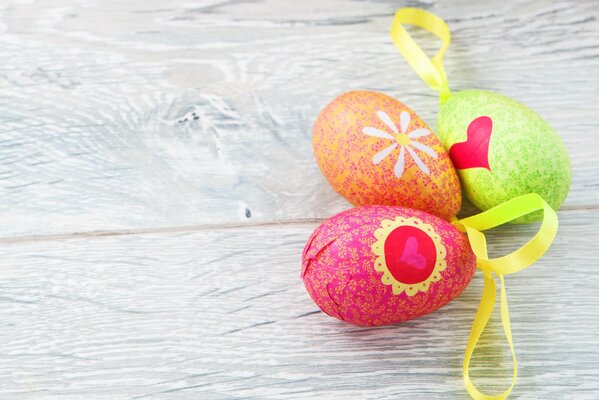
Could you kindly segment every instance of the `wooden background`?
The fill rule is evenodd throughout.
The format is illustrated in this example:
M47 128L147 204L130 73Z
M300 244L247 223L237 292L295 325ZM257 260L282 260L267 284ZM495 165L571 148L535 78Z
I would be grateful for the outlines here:
M461 380L462 354L483 286L478 274L463 295L436 313L396 326L366 329L344 324L317 311L299 279L301 249L312 230L326 217L349 207L322 179L311 153L311 126L320 108L341 92L361 88L383 91L408 104L433 126L438 108L436 95L412 72L394 48L387 33L394 10L403 5L424 7L447 19L454 38L445 60L452 89L480 88L500 91L533 107L558 130L571 156L573 169L572 191L559 214L561 227L551 251L533 267L507 279L513 329L519 360L519 380L513 399L599 399L599 245L599 1L466 1L239 0L167 1L4 0L0 8L0 399L467 399ZM511 369L498 318L494 318L472 365L475 382L491 392L508 385ZM500 255L531 237L536 226L505 226L490 233L491 251Z

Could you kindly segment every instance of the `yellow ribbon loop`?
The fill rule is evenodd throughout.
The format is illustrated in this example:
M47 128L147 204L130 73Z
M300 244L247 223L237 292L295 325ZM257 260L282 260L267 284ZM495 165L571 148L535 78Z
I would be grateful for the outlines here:
M471 217L452 221L456 227L467 234L473 251L477 258L477 268L483 272L484 280L484 290L468 341L464 357L463 376L465 387L474 400L499 400L507 398L515 385L517 377L517 364L512 338L504 275L515 273L531 265L545 253L555 238L558 225L556 212L537 194L530 194L515 198L487 211ZM396 12L390 31L394 44L416 73L432 88L440 92L441 104L451 95L443 63L443 56L450 43L451 37L447 24L439 17L422 9L410 8L402 8ZM487 395L476 389L469 376L469 367L472 355L481 335L484 330L493 311L496 295L496 285L492 274L496 274L500 282L501 319L504 331L513 358L513 376L511 386L498 395ZM540 229L527 243L517 250L505 256L489 259L487 252L486 239L482 231L501 225L525 215L541 210L545 213ZM405 29L403 25L414 25L433 33L442 41L442 46L434 57L429 58Z
M502 400L507 398L515 385L517 377L517 365L511 330L506 290L503 275L517 272L529 266L537 260L547 251L554 239L557 232L558 224L556 212L537 194L533 193L515 198L500 205L477 215L452 222L458 229L467 233L473 251L477 258L477 268L482 270L484 278L484 288L482 298L472 326L465 352L463 368L463 378L466 389L472 398L476 400ZM481 392L475 387L470 378L469 367L472 355L480 337L485 328L494 308L496 296L496 285L492 273L498 276L500 283L500 292L501 318L505 336L511 351L513 363L513 374L511 386L498 395L488 395ZM488 259L486 239L481 231L495 227L525 215L542 209L544 213L543 221L539 230L531 240L517 250L505 256L492 259Z
M421 9L413 8L401 8L396 13L391 28L390 33L394 43L397 48L406 60L419 76L433 89L440 92L440 100L442 104L451 94L443 64L443 60L444 54L450 43L451 35L447 24L440 18L434 14ZM403 26L404 24L417 26L426 30L437 36L442 42L442 47L431 60L418 45Z

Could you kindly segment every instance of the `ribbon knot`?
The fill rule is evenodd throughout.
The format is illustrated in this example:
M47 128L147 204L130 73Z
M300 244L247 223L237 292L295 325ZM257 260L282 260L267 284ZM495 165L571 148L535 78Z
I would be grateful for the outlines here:
M532 264L546 252L556 235L558 224L556 212L538 195L533 193L515 198L500 205L477 215L459 220L453 219L452 223L458 229L467 234L473 252L477 258L477 268L483 272L484 280L484 288L480 304L473 323L465 352L463 368L463 378L466 389L474 400L498 400L507 398L515 384L517 376L517 365L512 338L504 276L518 272ZM430 87L439 92L440 102L443 103L451 94L443 64L443 56L450 43L451 35L447 24L436 15L421 9L413 8L401 8L396 13L390 31L394 44L412 68ZM511 350L513 362L513 376L511 386L499 395L487 395L479 391L472 383L469 374L469 366L473 352L494 308L496 293L496 286L493 274L497 275L500 282L500 290L501 318L506 338ZM505 256L488 259L486 239L482 231L504 224L525 215L543 209L544 217L540 229L531 240L517 250ZM417 26L430 32L442 40L442 46L435 56L429 58L404 28L404 24Z
M453 225L460 231L467 233L471 247L477 259L477 268L483 272L484 280L484 287L480 304L475 317L466 348L463 367L463 378L466 389L474 400L499 400L507 398L515 385L517 377L517 364L512 337L504 275L515 273L529 266L537 260L547 251L554 239L557 232L558 222L556 212L537 194L533 193L515 198L489 210L471 217L452 221ZM513 364L513 373L511 386L501 393L496 395L488 395L481 392L475 387L470 378L469 367L472 355L481 335L485 328L492 313L496 299L496 286L493 274L497 275L500 282L500 308L502 324L507 341L511 351ZM539 210L544 212L543 220L539 231L525 244L517 250L505 256L492 259L488 259L486 240L485 236L481 231L492 228Z

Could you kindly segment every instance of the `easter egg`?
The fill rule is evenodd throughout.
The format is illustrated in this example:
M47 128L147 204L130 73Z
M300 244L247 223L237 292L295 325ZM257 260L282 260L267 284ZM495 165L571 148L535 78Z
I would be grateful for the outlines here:
M537 193L556 210L565 199L569 190L571 177L571 168L567 152L557 133L536 113L521 103L499 94L480 90L466 90L454 94L441 106L438 117L437 132L458 171L465 194L469 200L481 210L486 210L515 197L530 193ZM520 219L515 222L529 222L541 219L541 214L537 213Z
M321 111L313 127L313 148L316 160L323 174L334 189L355 205L398 205L426 211L446 219L455 216L461 207L461 191L458 177L442 144L425 123L409 108L395 99L380 93L368 91L353 91L338 96Z
M304 249L302 257L302 276L306 289L318 307L328 314L341 320L364 326L392 324L422 316L439 308L460 294L469 283L475 271L476 259L465 236L448 222L425 212L397 206L366 206L347 210L328 219L315 230Z

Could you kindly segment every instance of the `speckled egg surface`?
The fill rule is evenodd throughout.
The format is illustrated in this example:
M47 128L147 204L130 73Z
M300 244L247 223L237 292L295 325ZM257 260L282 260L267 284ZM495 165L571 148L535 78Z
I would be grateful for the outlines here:
M437 132L458 171L465 194L479 209L486 210L520 195L531 193L538 193L555 209L559 208L569 192L571 176L570 162L565 147L556 132L536 113L521 103L499 94L480 90L467 90L453 94L442 106L438 115ZM540 219L541 213L536 213L520 219L516 222L528 222Z
M364 326L392 324L422 316L439 308L460 294L469 283L475 271L476 260L466 237L445 220L421 211L401 207L385 206L367 206L348 210L331 217L314 231L304 249L302 257L302 277L306 288L315 303L326 313L341 320Z
M380 93L367 91L353 91L338 96L321 111L314 125L313 134L313 150L320 169L333 188L355 205L397 205L426 211L432 214L448 219L456 215L461 206L461 191L458 177L449 157L440 141L423 121L409 108L395 99Z

